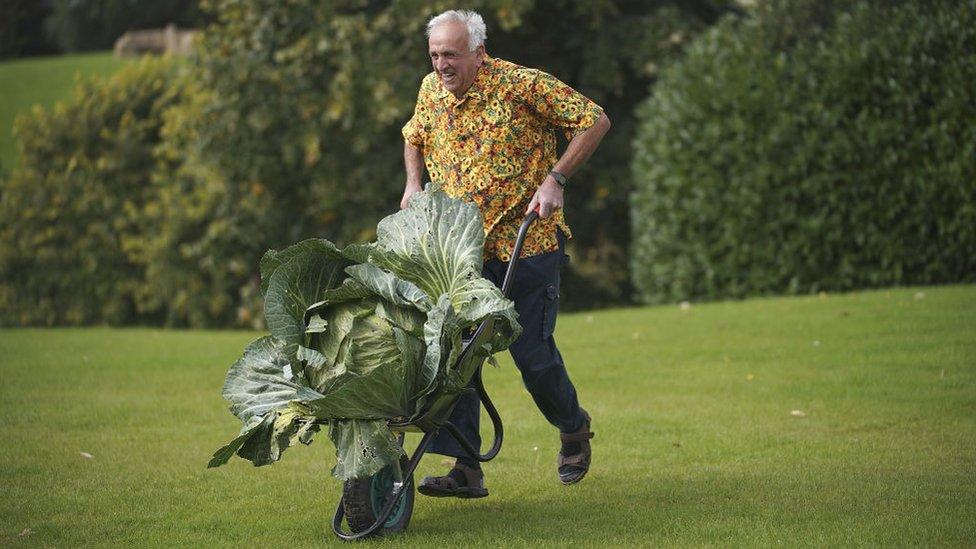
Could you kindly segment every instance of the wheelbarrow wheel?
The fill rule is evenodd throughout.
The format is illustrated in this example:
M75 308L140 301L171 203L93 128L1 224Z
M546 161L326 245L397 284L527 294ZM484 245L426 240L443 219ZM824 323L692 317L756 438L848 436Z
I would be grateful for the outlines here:
M355 533L369 529L383 509L393 491L396 474L393 467L387 467L370 477L362 479L353 479L344 483L342 505L350 530ZM382 527L371 535L386 535L398 533L406 529L411 518L415 497L414 482L411 474L408 485L402 493L392 512ZM406 457L401 457L400 470L405 472L408 463Z

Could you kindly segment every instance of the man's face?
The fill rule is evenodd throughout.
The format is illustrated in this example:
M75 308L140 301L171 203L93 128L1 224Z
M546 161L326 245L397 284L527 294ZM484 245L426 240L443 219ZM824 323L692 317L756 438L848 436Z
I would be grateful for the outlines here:
M484 60L484 45L479 45L474 52L468 50L468 35L466 27L460 22L448 22L435 27L431 32L429 39L429 53L434 71L438 74L442 85L456 97L460 98L465 94L474 81L478 70Z

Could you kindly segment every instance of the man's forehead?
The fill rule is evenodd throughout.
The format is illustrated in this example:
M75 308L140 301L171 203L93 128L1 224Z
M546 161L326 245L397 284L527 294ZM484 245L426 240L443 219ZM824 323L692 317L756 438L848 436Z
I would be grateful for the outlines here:
M467 28L463 24L455 22L448 22L437 26L431 30L429 41L429 47L431 51L458 50L462 50L466 49L468 38Z

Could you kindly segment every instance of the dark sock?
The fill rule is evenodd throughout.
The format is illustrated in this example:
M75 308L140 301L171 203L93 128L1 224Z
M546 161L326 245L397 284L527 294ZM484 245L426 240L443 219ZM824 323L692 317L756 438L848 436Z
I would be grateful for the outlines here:
M579 442L571 442L567 443L562 443L561 448L561 453L565 456L569 456L577 454L581 452L581 446Z
M454 479L458 486L467 486L468 484L467 479L464 473L457 469L453 469L447 474L450 478ZM476 460L467 457L463 458L459 457L456 461L457 463L473 469L480 470L480 463Z
M580 442L565 442L561 444L560 453L564 456L569 456L579 454L582 450ZM578 428L574 432L578 432L584 428L587 425L585 417L587 417L581 413L581 422Z
M451 478L456 482L458 486L467 486L467 481L466 477L463 472L457 469L453 469L449 471L447 476Z
M481 465L479 461L475 459L468 457L457 457L456 462L467 467L477 470L481 469Z

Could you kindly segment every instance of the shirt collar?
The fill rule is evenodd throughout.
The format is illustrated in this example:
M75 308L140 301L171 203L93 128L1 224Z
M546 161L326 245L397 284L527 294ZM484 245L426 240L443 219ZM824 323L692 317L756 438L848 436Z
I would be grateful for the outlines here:
M457 104L463 102L469 98L485 100L485 89L490 78L490 73L494 67L494 60L485 52L483 63L477 72L475 79L468 91L460 98L454 98L453 94L443 86L438 78L439 93L438 96L441 99L452 99Z

